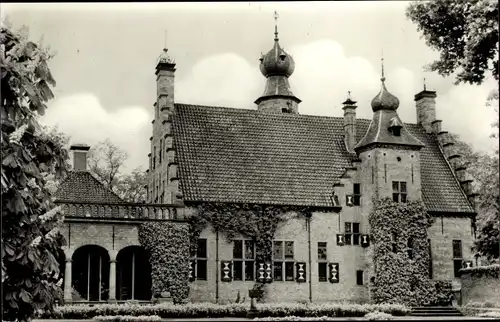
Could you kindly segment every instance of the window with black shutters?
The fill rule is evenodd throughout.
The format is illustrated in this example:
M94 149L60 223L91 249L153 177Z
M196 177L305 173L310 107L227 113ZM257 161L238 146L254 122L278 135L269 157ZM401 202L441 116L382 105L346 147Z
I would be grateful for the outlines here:
M357 270L356 273L356 281L357 285L363 285L363 271L361 270Z
M253 240L233 240L233 280L246 281L254 281L255 263L255 246Z
M295 272L294 247L294 241L273 241L273 265L274 281L294 281L295 276Z
M360 224L358 223L354 223L352 224L353 234L353 245L359 245L360 243Z
M462 267L463 258L462 249L462 244L461 240L453 240L452 242L453 252L453 256L454 274L455 278L460 276L459 271Z
M360 230L360 223L358 222L345 222L344 237L344 243L347 245L359 245L360 243L360 235L361 237Z
M407 201L407 191L406 182L402 182L394 181L392 182L393 190L393 200L394 202L403 203Z
M345 238L345 244L347 245L351 245L352 237L352 223L350 222L345 222L345 235L344 240Z
M318 278L319 282L327 282L327 268L328 264L327 259L327 242L318 242Z
M359 183L354 183L353 186L353 205L355 206L359 206L360 204L361 192L361 188Z

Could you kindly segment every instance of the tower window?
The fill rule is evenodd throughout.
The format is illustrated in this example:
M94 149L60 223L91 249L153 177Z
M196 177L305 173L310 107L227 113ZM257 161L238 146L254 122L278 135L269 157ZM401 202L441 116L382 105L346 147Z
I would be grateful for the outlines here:
M282 108L282 113L289 113L289 112L288 108Z
M353 186L353 205L355 206L359 206L360 204L361 193L360 184L358 183L354 183Z
M392 182L393 190L393 201L396 202L403 203L407 201L407 195L406 182L402 182L394 181Z
M363 271L361 270L357 270L356 273L356 277L357 285L363 285Z
M392 130L393 135L396 136L400 136L401 134L401 128L397 127L393 127Z

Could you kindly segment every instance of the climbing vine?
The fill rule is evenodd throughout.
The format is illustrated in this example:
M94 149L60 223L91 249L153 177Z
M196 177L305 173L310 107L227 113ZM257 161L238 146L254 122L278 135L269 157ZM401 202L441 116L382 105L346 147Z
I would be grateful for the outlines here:
M189 293L188 274L189 276L189 228L185 225L169 222L148 222L143 224L139 228L139 241L149 254L149 258L152 270L152 292L154 297L158 298L163 292L170 292L173 299L174 303L181 303L188 297Z
M436 286L435 282L429 278L429 272L430 258L427 231L432 223L432 218L425 209L422 201L410 201L406 203L397 203L388 198L381 200L374 200L374 207L369 216L373 254L373 261L375 278L371 290L374 303L400 303L412 306L436 303L438 300Z
M187 219L190 224L190 245L192 253L196 253L197 241L202 230L206 228L208 224L211 224L214 232L219 231L230 242L237 236L242 235L250 238L254 240L256 247L256 261L270 261L272 258L272 245L274 236L279 225L290 218L290 214L293 213L298 217L306 218L312 212L308 207L288 206L269 206L245 204L219 203L204 203L197 206L197 213ZM265 298L265 285L256 281L254 289L262 290Z

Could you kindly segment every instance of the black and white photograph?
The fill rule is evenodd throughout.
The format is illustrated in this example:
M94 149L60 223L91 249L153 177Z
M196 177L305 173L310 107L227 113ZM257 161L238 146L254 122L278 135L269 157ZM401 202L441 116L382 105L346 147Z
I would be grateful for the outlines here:
M62 322L241 321L499 320L500 316L499 81L499 0L388 1L182 2L0 3L1 147L1 193L2 321Z

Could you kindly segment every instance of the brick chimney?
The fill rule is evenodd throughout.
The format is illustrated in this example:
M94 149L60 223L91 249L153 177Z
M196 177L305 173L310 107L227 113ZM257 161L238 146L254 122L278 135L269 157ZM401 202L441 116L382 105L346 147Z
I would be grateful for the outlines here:
M90 146L83 144L75 144L70 146L70 151L73 151L73 170L76 171L87 171L87 155L90 148Z
M437 96L435 91L427 91L424 85L424 90L415 95L414 99L416 103L417 120L417 124L421 124L423 126L427 133L435 133L437 134L440 130L440 121L436 119L436 112L435 99Z
M344 123L345 141L346 147L348 151L353 153L356 142L356 101L352 100L349 92L348 98L342 104L345 106L342 108L344 111Z

